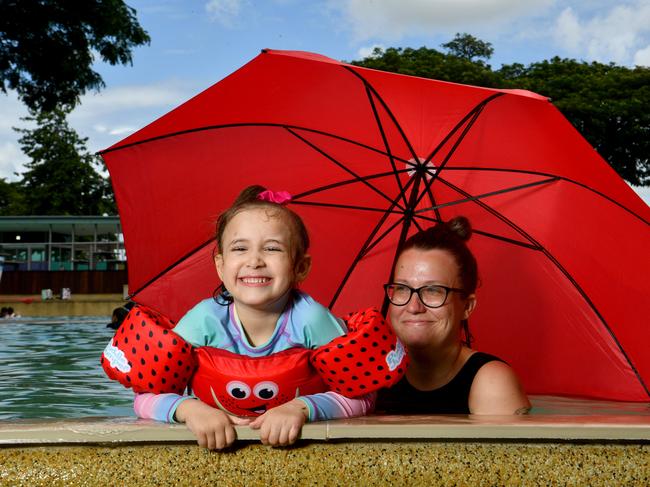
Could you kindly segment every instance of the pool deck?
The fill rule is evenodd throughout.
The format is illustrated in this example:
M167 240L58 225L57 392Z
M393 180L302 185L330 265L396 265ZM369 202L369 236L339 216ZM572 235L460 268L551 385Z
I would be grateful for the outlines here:
M16 313L24 317L37 317L48 316L52 317L71 316L111 316L114 308L125 305L125 301L122 294L72 294L71 299L63 300L57 298L43 301L40 295L0 295L0 301L3 307L8 306L13 307Z
M544 415L502 416L432 415L428 416L371 416L346 420L335 420L312 423L304 425L301 440L319 441L396 440L400 441L417 440L454 440L485 441L489 440L562 441L633 442L650 443L650 416L622 415ZM192 433L183 425L170 425L148 420L124 417L50 420L17 420L0 422L0 446L16 445L77 444L128 444L156 442L195 442ZM238 439L249 441L259 440L258 433L245 426L236 426Z

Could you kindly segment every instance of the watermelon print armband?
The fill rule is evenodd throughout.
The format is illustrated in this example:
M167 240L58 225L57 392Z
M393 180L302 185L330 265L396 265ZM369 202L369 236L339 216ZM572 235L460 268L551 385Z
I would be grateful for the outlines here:
M312 363L330 389L350 398L361 396L393 385L398 382L405 373L409 360L404 347L377 309L371 308L348 315L345 319L348 326L348 333L334 339L327 344L316 349L311 358Z
M128 314L106 347L101 357L101 364L108 377L119 382L127 388L132 388L136 393L150 392L158 394L165 393L182 394L196 368L196 359L192 352L192 346L172 330L174 324L164 316L146 307L136 306Z

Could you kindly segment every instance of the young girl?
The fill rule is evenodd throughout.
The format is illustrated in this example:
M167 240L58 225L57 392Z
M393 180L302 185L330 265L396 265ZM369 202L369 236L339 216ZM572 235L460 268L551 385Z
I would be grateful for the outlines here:
M306 278L311 266L308 234L302 219L282 204L290 200L288 193L269 191L260 186L251 186L242 191L232 206L221 215L217 222L215 263L224 291L199 303L180 320L174 331L194 346L210 346L253 357L265 356L295 347L316 348L345 333L345 327L327 309L297 289L297 285ZM237 437L233 425L247 425L259 430L262 443L274 446L288 445L296 442L304 422L364 415L374 406L374 393L358 399L349 399L333 391L296 398L280 406L271 409L253 420L235 417L205 404L195 397L172 394L138 394L133 407L139 417L171 422L184 422L197 437L199 445L212 449L222 449L232 444Z

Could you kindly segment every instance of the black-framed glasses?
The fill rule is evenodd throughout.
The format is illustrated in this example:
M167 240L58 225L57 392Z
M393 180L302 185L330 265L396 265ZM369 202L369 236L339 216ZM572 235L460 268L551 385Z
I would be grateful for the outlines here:
M457 292L464 293L464 289L453 288L440 285L430 285L414 288L404 284L392 283L383 285L387 299L394 305L399 306L405 306L410 300L413 294L416 293L421 301L426 307L433 308L438 308L444 305L447 299L449 292Z

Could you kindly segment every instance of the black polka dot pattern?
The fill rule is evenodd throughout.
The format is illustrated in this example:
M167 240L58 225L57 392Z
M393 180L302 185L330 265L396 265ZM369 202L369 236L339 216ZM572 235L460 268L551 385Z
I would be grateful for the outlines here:
M389 387L398 381L405 372L408 358L405 354L402 346L396 348L397 339L393 331L377 310L370 309L347 316L345 320L348 327L348 333L317 349L312 358L312 363L321 365L319 372L326 382L336 384L334 390L350 397L357 397L377 390L383 387Z
M109 377L138 392L152 392L159 393L184 391L196 367L196 359L191 351L193 347L172 331L173 325L171 321L147 308L136 305L130 312L116 334L121 340L112 339L112 344L123 356L124 360L119 367L112 367L110 361L106 359L106 351L102 356L101 364ZM182 354L183 360L177 358Z

